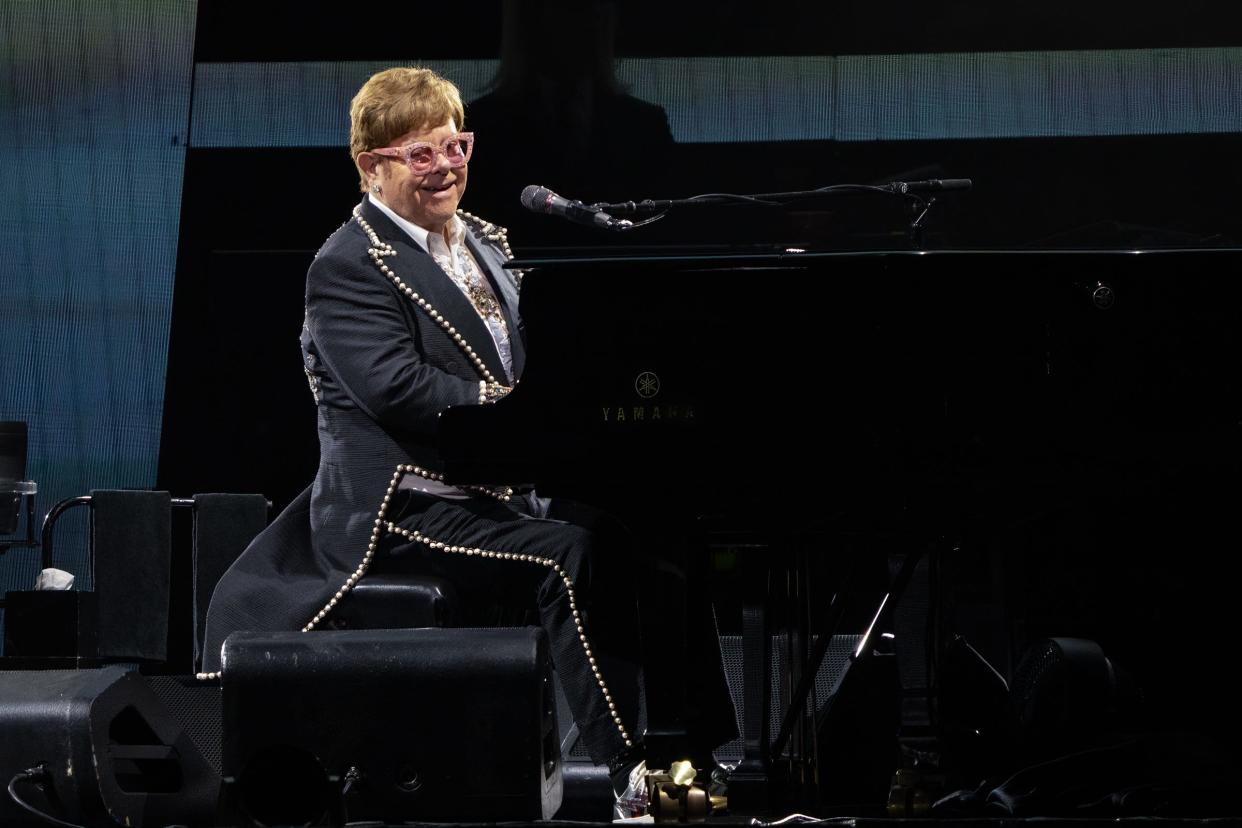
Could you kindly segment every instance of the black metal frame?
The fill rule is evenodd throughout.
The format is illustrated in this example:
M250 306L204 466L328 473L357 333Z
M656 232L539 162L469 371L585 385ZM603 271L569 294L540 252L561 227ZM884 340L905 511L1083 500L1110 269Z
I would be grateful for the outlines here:
M23 549L40 547L40 541L36 539L34 531L35 519L35 497L37 493L37 486L31 481L20 481L15 485L29 488L29 491L22 491L18 490L13 492L25 501L25 514L26 530L24 539L8 539L0 540L0 555L6 554L9 550L14 548ZM5 600L0 595L0 610L5 609Z
M821 762L818 732L830 714L838 691L856 666L874 655L880 637L922 559L941 555L940 543L913 544L903 556L900 567L893 573L839 679L837 692L818 705L812 695L820 668L832 642L842 633L841 627L854 575L848 574L819 613L813 612L806 590L809 584L807 551L795 539L782 573L786 582L782 591L770 581L773 571L765 557L752 555L748 568L751 587L743 602L743 758L729 776L730 800L742 813L767 813L773 805L780 787L787 794L795 792L806 801L817 800L818 772ZM795 607L788 623L786 668L781 680L792 690L774 739L770 731L768 718L771 701L770 607L775 599ZM770 551L777 541L773 536L752 544ZM818 614L820 630L813 630L813 616Z
M27 498L27 537L26 541L6 542L0 545L0 555L11 547L28 548L41 548L41 568L46 569L53 567L54 531L59 518L66 512L75 507L92 504L91 495L84 495L64 499L55 504L48 512L43 521L39 541L34 538L34 492L22 495ZM173 507L194 507L196 501L192 498L171 498L170 502ZM94 557L93 551L88 557L92 578L94 574ZM0 609L4 609L5 601L0 597ZM269 498L267 504L269 511L272 505Z
M72 508L83 505L90 505L92 501L91 495L83 495L62 500L53 506L45 517L41 532L42 560L42 568L51 568L53 564L53 543L55 526L60 517L67 511ZM170 502L173 507L193 507L195 503L194 498L171 498ZM92 554L89 558L93 573L94 560ZM269 510L271 506L270 499L268 505Z

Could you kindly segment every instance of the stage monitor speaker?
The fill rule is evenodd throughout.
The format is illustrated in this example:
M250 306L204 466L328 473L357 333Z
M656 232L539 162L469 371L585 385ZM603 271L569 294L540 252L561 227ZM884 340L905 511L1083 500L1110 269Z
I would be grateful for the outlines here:
M164 827L168 825L207 826L214 825L221 780L140 675L118 665L97 669L0 672L0 780L12 790L0 799L0 826L48 825L51 820L82 826Z
M480 629L447 628L232 634L223 645L223 772L226 808L239 825L335 825L359 821L479 822L550 819L561 804L562 782L554 687L546 634L538 627Z

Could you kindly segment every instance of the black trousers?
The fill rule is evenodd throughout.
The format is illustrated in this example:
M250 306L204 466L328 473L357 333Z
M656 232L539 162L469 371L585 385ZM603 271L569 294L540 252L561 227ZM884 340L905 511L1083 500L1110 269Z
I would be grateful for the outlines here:
M411 491L397 491L388 515L398 531L387 536L377 552L375 571L407 570L440 575L452 582L464 600L467 624L488 625L528 608L548 634L553 661L583 741L593 762L616 767L641 751L639 725L642 679L642 662L633 547L623 526L601 511L577 504L554 502L545 517L537 517L533 505L517 495L507 503L483 495L467 500L440 499Z

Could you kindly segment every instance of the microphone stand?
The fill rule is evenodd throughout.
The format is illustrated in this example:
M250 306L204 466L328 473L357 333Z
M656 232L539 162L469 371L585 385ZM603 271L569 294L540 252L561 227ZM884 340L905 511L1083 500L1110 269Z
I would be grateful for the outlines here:
M589 205L593 209L614 213L658 212L678 207L715 205L766 204L778 206L797 201L829 196L872 193L915 196L919 193L932 192L965 191L973 186L972 179L934 179L925 181L903 182L893 182L877 185L855 184L839 184L808 190L743 195L724 193L706 194L679 199L649 199L611 203L601 202Z
M907 231L911 244L918 249L923 246L925 226L924 221L932 207L937 201L936 196L931 196L921 204L921 211L919 210L920 204L914 203L912 212L919 212L907 227Z
M973 185L972 179L931 179L927 180L904 182L899 181L876 185L856 184L839 184L808 190L754 194L711 193L678 199L649 199L611 203L601 202L589 205L591 209L610 214L639 213L658 213L625 229L633 229L661 218L671 209L686 207L755 205L764 206L785 206L798 201L847 195L877 194L901 196L912 200L912 220L907 229L912 242L921 246L927 216L931 208L937 201L936 193L970 190Z

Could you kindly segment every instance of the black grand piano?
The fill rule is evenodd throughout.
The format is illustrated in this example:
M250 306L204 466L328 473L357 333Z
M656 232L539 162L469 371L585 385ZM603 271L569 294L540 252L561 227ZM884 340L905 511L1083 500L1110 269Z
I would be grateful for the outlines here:
M442 417L441 440L448 478L458 482L531 482L544 494L597 503L624 518L638 537L686 572L691 595L712 538L742 538L736 546L771 551L782 567L776 575L765 560L738 570L751 591L737 603L755 634L772 618L799 619L805 634L808 612L781 610L781 601L825 608L830 622L840 591L830 586L808 598L805 534L835 526L919 549L980 538L1076 503L1088 511L1099 498L1128 492L1168 507L1153 527L1132 527L1128 538L1149 537L1157 549L1134 549L1135 560L1170 553L1163 540L1179 535L1192 547L1231 522L1202 519L1238 499L1242 428L1242 283L1238 250L974 250L823 252L782 247L762 251L600 249L515 261L523 276L521 306L528 343L527 371L515 391L494 406L452 409ZM666 668L648 681L651 736L693 731L693 627L684 608L657 631ZM767 653L751 647L744 728L749 766L766 773L770 741L779 735L748 691L766 691ZM666 609L678 596L653 571L648 605ZM808 657L816 655L809 635L799 645ZM500 437L479 448L481 431ZM671 756L686 745L673 739L666 748ZM1236 528L1224 547L1239 548Z

